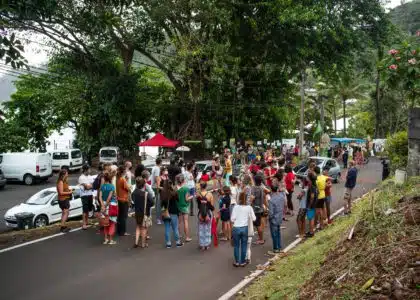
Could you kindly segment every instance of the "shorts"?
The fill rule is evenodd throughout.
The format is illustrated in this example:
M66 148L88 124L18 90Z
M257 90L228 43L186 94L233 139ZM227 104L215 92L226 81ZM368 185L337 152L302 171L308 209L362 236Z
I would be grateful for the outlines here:
M58 203L59 201L59 206L61 210L69 209L70 207L70 200L59 200Z
M137 225L144 228L148 228L151 227L152 223L152 221L151 217L146 215L137 214L135 215L136 223Z
M325 201L327 203L331 203L332 197L330 196L326 196Z
M261 213L255 213L256 218L257 219L253 222L255 227L260 227L261 225L261 220L263 216L263 215L262 211Z
M191 196L195 196L196 192L196 188L194 187L195 188L191 188L189 189L189 193Z
M297 221L299 222L303 222L305 221L307 209L305 208L299 208L297 216Z
M309 221L313 220L315 216L315 209L307 209L306 212L306 216Z
M82 205L82 209L83 213L88 213L93 210L93 196L91 195L87 196L83 196L81 197Z
M223 209L221 210L220 211L220 217L222 221L222 222L226 222L230 221L230 213L229 209Z
M316 207L317 209L321 209L324 208L325 202L325 198L321 199L317 199L316 203Z

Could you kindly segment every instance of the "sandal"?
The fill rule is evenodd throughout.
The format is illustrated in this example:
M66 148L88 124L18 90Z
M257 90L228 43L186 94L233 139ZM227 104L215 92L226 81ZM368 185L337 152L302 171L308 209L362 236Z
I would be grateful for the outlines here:
M186 237L185 242L191 242L193 240L191 238L187 238Z

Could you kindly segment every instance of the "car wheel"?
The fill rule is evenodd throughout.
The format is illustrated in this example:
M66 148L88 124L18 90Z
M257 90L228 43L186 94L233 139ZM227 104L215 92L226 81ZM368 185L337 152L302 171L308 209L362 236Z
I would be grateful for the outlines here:
M41 215L37 217L36 218L34 222L34 226L35 228L39 228L46 227L48 224L48 219L45 215Z
M24 183L27 185L32 185L34 181L34 179L32 175L28 174L27 173L24 177Z

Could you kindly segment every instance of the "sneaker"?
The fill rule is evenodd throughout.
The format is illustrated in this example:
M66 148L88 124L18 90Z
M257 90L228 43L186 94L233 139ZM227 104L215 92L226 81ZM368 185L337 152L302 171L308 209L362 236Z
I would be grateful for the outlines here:
M177 243L176 246L178 248L182 247L183 246L185 245L182 243Z
M68 227L61 227L60 231L63 233L67 233L70 232L71 229Z
M157 220L157 225L162 225L163 224L161 220Z
M276 255L277 254L281 252L281 250L279 249L277 249L273 251Z
M172 248L172 245L171 244L167 244L166 247L168 249Z
M114 245L118 243L117 242L113 240L112 240L111 241L110 240L108 244L110 245Z
M103 242L103 245L106 245L110 242L107 240Z

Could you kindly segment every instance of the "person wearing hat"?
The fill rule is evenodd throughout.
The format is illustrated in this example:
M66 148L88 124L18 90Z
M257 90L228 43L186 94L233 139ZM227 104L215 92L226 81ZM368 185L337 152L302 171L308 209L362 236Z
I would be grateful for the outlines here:
M81 190L81 196L83 216L83 223L82 227L85 231L86 230L88 225L88 216L89 212L93 210L93 183L95 178L92 176L90 176L90 168L87 164L82 167L82 173L79 178L78 181L79 186L80 184Z

